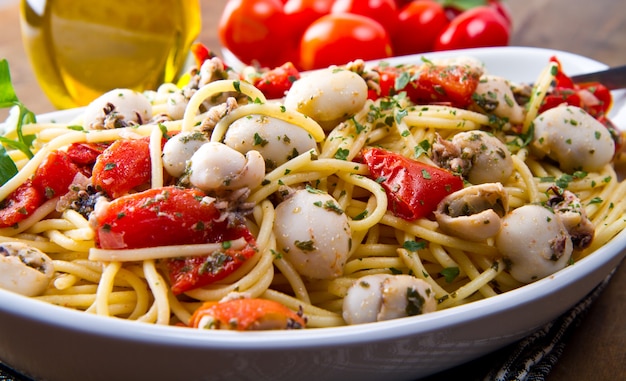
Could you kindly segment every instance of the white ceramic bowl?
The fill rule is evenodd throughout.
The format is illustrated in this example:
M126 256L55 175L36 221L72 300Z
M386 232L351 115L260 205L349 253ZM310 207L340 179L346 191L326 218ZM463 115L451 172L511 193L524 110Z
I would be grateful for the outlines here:
M47 304L0 290L0 360L39 380L63 381L82 380L186 380L299 380L403 380L416 379L456 366L514 342L565 312L603 280L625 255L626 232L622 232L613 240L593 254L552 276L499 296L434 313L390 321L337 328L248 333L198 330L157 326L96 316ZM516 80L533 81L552 55L558 55L567 73L573 74L604 68L601 63L569 53L531 48L506 47L452 52L429 55L444 56L472 55L484 61L490 72ZM613 118L624 129L624 93L617 92ZM406 63L421 59L419 55L388 60L394 63ZM45 116L59 120L69 115L65 112Z

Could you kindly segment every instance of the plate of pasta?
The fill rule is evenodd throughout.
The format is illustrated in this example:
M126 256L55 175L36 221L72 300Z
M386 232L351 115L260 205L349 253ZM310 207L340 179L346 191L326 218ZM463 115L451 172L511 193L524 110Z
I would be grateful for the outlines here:
M117 88L86 107L39 116L36 123L5 123L0 216L0 360L38 380L110 380L325 379L397 380L416 379L459 365L515 342L566 311L598 285L625 257L626 186L620 174L625 95L597 84L573 84L567 76L606 68L601 62L563 51L518 47L472 49L393 58L379 62L357 62L312 72L230 70L219 57L209 57L192 69L184 81L143 93Z

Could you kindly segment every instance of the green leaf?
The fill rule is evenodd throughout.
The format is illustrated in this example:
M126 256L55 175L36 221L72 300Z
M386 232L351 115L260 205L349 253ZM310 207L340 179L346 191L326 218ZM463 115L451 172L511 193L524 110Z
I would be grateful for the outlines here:
M3 108L11 107L15 105L19 102L13 86L11 80L11 79L8 61L5 58L0 61L0 107Z
M5 148L0 144L0 186L3 185L19 172L13 160L9 157Z
M21 151L29 158L33 158L33 153L29 150L36 135L23 135L22 128L23 124L36 123L36 117L34 113L25 107L25 105L19 101L14 88L12 84L9 65L5 58L0 61L0 108L9 108L17 106L19 110L16 126L16 132L19 140L15 141L0 136L0 185L4 184L17 173L17 167L9 155L4 146L10 147Z

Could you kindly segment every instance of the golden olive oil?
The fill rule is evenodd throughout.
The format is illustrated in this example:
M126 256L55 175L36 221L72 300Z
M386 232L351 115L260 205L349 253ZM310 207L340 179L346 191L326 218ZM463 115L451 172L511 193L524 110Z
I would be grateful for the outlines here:
M128 88L140 91L157 88L161 83L174 81L184 65L191 45L199 33L201 26L200 0L22 0L21 6L22 34L25 48L40 86L56 108L64 109L85 105L103 93L115 88Z

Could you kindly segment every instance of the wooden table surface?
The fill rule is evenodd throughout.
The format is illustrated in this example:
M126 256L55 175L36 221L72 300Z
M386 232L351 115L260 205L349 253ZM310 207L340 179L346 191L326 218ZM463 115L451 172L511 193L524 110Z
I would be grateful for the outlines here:
M507 3L512 12L514 29L510 45L542 47L563 50L587 56L610 65L626 64L626 14L623 10L623 2L612 0L509 0ZM569 341L560 359L547 379L549 381L585 381L626 380L626 265L622 265L608 286L586 316ZM0 58L7 58L10 62L13 80L18 97L37 113L55 111L43 94L33 75L21 43L17 0L0 0ZM217 22L226 0L202 0L203 29L198 39L216 52L220 47L217 35ZM7 115L0 113L0 121Z

